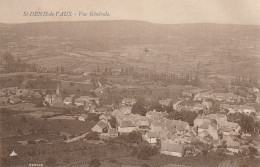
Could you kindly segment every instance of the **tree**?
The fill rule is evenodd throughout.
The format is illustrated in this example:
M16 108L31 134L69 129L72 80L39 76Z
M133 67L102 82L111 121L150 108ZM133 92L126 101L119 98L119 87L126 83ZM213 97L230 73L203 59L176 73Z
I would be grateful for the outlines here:
M109 119L109 122L112 128L116 128L117 122L115 117L111 117L113 118Z
M134 114L138 114L144 116L146 115L147 111L145 107L145 104L144 99L140 99L133 105L132 112Z
M138 158L143 160L147 160L152 156L158 153L158 149L155 147L153 147L147 144L144 145L140 146L142 147L139 147L137 156Z
M91 140L99 140L99 136L97 132L90 132L86 135L86 139Z

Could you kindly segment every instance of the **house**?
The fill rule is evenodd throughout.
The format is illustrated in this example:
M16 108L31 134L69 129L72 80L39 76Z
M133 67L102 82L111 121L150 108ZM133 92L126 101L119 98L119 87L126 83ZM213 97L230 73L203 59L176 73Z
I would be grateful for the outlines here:
M109 121L107 120L111 119L112 115L107 113L103 113L105 114L101 114L99 117L100 121L101 120Z
M235 141L235 137L231 135L230 135L225 138L227 147L227 150L233 152L234 153L238 153L239 152L240 144L239 142Z
M212 122L211 121L208 117L203 114L204 115L198 115L194 121L194 127L198 127L206 122L208 123Z
M205 130L206 131L199 132L198 135L199 137L204 138L210 136L209 132Z
M156 144L160 138L160 136L159 132L147 132L144 136L143 138L149 143L152 144Z
M124 98L122 101L122 105L125 106L133 106L137 101L133 98Z
M69 106L65 105L62 101L56 101L58 102L54 102L52 105L52 107L59 108L65 108Z
M91 130L94 132L103 133L107 133L107 132L109 128L109 124L106 122L102 120L98 122Z
M203 108L208 109L208 110L212 108L213 104L211 101L203 101L202 104Z
M220 132L224 133L222 134L224 135L228 135L226 136L233 134L238 134L241 128L238 124L239 123L229 122L220 122L222 123L218 124Z
M192 98L193 96L192 92L188 91L183 91L182 94L183 98L184 97Z
M176 128L178 133L182 133L183 134L190 130L190 127L188 123L184 121L176 120L172 120L171 126L177 127Z
M71 97L67 97L63 100L63 104L64 103L67 105L72 104L73 100L73 98Z
M158 121L154 121L156 122L152 122L151 126L151 130L149 131L154 132L159 132L163 131L163 130L166 125L165 123Z
M246 114L250 115L252 113L256 113L256 111L254 107L253 106L245 105L227 105L225 106L228 111L229 109L229 113L237 113L237 112Z
M146 114L146 117L151 118L158 118L163 117L169 114L165 113L166 112L158 112L155 110L152 111L148 111Z
M61 95L57 94L47 94L44 100L44 104L46 104L46 103L50 105L51 107L54 103L61 102L62 102L62 98Z
M81 99L82 98L77 98L76 100L75 98L74 104L77 106L84 106L85 104L85 100Z
M204 123L198 126L198 133L200 133L208 130L209 126L209 124L212 122L204 122Z
M172 105L173 100L171 99L167 99L165 100L159 100L159 104L162 106L164 106L168 107Z
M184 145L182 144L171 143L166 140L167 141L162 141L161 144L161 148L160 153L163 154L172 156L181 157L183 156L184 152Z
M212 139L218 140L219 139L218 134L218 126L216 122L214 121L213 121L209 124L208 129L209 130L207 130L209 134L214 138Z
M118 133L116 129L114 128L109 128L108 131L108 135L111 137L117 137L118 135Z
M216 120L218 124L221 122L227 122L227 116L225 114L221 114L217 113L218 114L211 114L207 115L207 119L208 118L212 120Z
M118 131L120 134L125 133L129 133L134 131L138 129L138 128L132 121L128 120L122 120L119 125L118 127Z
M97 105L99 105L99 98L95 97L86 96L82 96L78 99L81 99L87 102L93 102Z

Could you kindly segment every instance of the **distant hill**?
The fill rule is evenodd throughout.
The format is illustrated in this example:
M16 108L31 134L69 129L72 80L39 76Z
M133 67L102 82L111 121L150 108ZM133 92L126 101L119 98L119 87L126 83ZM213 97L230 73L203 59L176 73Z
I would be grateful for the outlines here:
M128 66L135 67L142 70L143 68L156 71L162 71L178 73L190 73L197 74L198 72L208 74L218 74L235 76L242 75L259 78L260 74L260 26L250 25L231 25L202 23L198 24L156 24L140 21L82 21L78 22L47 22L16 24L0 24L0 51L5 52L6 50L15 56L27 61L48 69L53 70L58 66L65 66L68 70L81 71L90 71L96 68L98 65L102 67L109 66L116 68Z
M255 43L260 41L260 26L246 25L232 25L210 24L178 24L180 25L155 24L139 21L83 21L79 22L44 22L36 23L14 24L10 25L4 24L0 24L0 32L2 36L5 31L9 34L14 34L14 38L17 40L27 37L50 36L55 36L61 39L68 38L76 42L78 47L82 47L94 49L103 49L114 48L120 46L132 44L164 44L181 45L179 46L196 44L200 47L208 47L222 43L241 44L242 41L246 45L255 45Z

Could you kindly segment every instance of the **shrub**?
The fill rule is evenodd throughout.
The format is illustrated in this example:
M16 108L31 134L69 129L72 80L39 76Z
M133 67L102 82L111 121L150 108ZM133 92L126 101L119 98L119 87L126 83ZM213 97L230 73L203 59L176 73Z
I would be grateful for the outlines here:
M99 140L99 136L97 132L91 132L86 135L86 139L91 140Z

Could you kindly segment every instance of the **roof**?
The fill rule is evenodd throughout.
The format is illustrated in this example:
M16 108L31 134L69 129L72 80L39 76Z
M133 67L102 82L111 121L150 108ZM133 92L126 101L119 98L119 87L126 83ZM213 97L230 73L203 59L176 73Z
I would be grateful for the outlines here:
M118 134L115 128L109 128L108 130L108 134L112 134L110 135L114 134Z
M199 126L199 128L204 129L208 129L209 128L209 124L211 123L207 122L204 122L203 124Z
M85 103L85 100L78 98L79 99L75 99L74 103Z
M157 132L148 132L147 135L148 138L159 138L160 134Z
M133 98L124 98L122 101L122 103L136 103L136 100Z
M120 125L121 128L130 127L136 127L134 123L132 121L128 120L123 120Z
M159 104L163 105L164 106L170 106L172 103L172 99L168 99L164 100L159 100Z
M67 97L62 101L65 102L72 102L72 97Z
M223 119L227 117L225 114L221 114L217 113L218 114L211 114L207 115L208 118L213 119Z
M103 129L104 128L108 126L108 124L101 120L102 121L99 121L96 125L100 126L99 127Z

